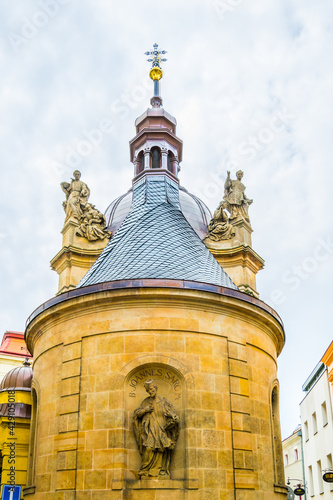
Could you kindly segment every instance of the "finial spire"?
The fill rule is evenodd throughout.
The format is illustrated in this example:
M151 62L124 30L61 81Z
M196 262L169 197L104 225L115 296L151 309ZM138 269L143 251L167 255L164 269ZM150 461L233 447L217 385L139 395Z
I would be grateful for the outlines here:
M29 362L29 358L27 355L23 363L23 366L27 366L30 367L31 365L30 360Z
M162 100L160 96L159 81L163 76L163 72L161 68L161 62L167 61L167 59L161 57L162 54L166 54L168 52L164 50L158 50L158 45L156 42L153 46L153 51L149 51L145 52L145 55L153 57L146 60L152 63L152 66L149 73L150 78L154 81L154 97L150 100L153 107L162 107Z

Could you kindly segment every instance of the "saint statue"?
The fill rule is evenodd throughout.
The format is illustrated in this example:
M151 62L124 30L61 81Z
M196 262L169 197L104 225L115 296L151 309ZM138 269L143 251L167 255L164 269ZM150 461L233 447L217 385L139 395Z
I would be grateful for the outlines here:
M251 222L250 221L248 213L248 206L254 202L245 195L245 186L241 181L244 173L240 170L236 172L237 180L231 180L230 175L230 171L227 172L227 178L224 186L225 188L225 193L224 197L225 207L230 213L229 220L244 218L247 222Z
M225 210L224 211L225 206L225 202L223 200L219 205L217 209L215 210L214 215L210 222L208 226L208 230L209 232L208 237L213 241L219 241L228 239L232 238L235 234L235 230L233 226L228 221L228 216Z
M139 448L142 457L141 466L139 473L140 477L165 477L170 475L171 450L175 448L179 433L179 418L173 406L166 398L162 397L157 394L158 389L153 380L149 380L144 383L145 389L149 395L134 412L133 417L133 429Z
M74 176L70 183L64 182L61 183L61 189L65 192L66 196L66 200L63 205L66 215L65 221L71 218L77 219L79 222L82 218L83 212L83 208L87 202L90 194L90 190L86 184L80 180L81 174L79 170L75 170L73 174Z
M80 236L85 237L90 241L102 240L106 238L110 238L112 235L112 233L106 229L106 223L105 216L94 207L96 206L89 203L86 203L82 209L82 221L79 228L77 229L76 234Z

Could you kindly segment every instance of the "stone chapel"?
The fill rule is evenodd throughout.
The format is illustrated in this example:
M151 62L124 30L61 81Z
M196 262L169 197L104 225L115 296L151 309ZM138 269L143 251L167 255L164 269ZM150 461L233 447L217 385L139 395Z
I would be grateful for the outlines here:
M154 45L150 75L155 85L151 105L135 122L135 136L130 142L130 157L134 170L131 189L110 204L104 215L89 201L90 191L82 174L76 171L71 182L63 182L65 218L62 247L50 264L59 275L59 292L35 310L28 319L25 334L27 345L34 359L31 386L32 409L28 465L24 497L28 500L286 500L279 418L279 387L277 377L277 360L285 341L283 324L277 313L260 299L256 286L256 275L265 262L252 248L249 211L252 200L245 196L242 171L228 175L220 204L212 217L204 203L178 183L183 144L176 134L176 119L164 109L160 93L162 51Z

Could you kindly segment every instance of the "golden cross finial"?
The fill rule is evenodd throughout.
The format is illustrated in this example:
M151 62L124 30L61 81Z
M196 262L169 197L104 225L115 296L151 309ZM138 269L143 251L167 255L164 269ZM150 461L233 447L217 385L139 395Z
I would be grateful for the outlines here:
M145 55L150 56L152 56L152 58L147 59L148 62L152 62L152 66L149 74L151 79L155 81L155 80L159 80L162 78L163 74L160 64L162 62L164 62L168 60L166 59L161 57L162 54L166 54L168 52L164 50L158 50L158 45L156 42L153 46L153 51L149 51L145 52Z

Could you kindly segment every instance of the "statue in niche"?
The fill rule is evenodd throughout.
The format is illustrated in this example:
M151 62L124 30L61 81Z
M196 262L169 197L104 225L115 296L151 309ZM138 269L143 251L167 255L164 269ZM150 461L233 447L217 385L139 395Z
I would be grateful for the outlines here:
M89 204L91 203L86 203L82 209L83 212L82 217L82 221L79 227L76 232L76 234L82 237L86 237L89 241L102 240L106 238L110 238L112 235L112 233L106 229L106 221L104 215L95 208L95 205Z
M248 206L254 202L250 199L244 193L246 189L244 185L241 181L243 176L243 172L239 169L236 173L237 180L232 180L230 177L230 171L227 172L227 178L224 186L225 190L224 199L225 207L230 214L229 220L238 219L243 219L250 223L248 212Z
M222 201L217 208L214 213L213 217L210 222L208 226L208 232L209 230L208 238L213 241L217 241L226 240L232 238L235 234L235 230L233 226L228 221L228 216L225 210L225 203L226 202Z
M153 380L147 380L144 384L145 389L149 396L143 400L140 406L134 411L133 418L133 431L139 447L140 453L142 457L141 466L139 473L140 478L145 477L166 477L170 476L171 451L175 448L179 433L179 418L173 406L166 398L162 397L157 394L158 389Z
M90 195L90 191L88 187L84 182L80 180L81 175L80 171L76 170L73 172L74 178L72 178L70 183L64 182L61 183L61 189L65 192L66 196L66 201L63 202L63 206L66 214L65 223L68 219L73 218L79 221L82 219L83 213L83 208L87 202Z

